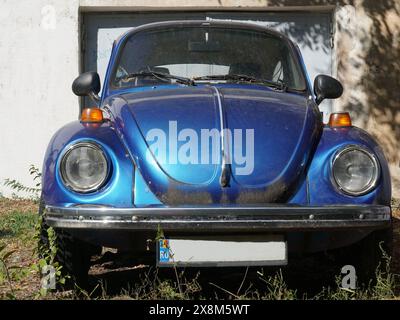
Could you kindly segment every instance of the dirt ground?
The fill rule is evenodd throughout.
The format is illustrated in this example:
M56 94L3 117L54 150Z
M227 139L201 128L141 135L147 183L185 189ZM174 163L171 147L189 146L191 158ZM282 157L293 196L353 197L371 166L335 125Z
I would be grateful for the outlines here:
M3 276L3 280L0 276L0 299L14 298L19 299L56 299L73 297L72 292L53 293L44 297L38 294L41 286L39 274L32 266L37 262L36 253L35 224L37 212L37 204L29 200L12 200L1 198L0 203L0 243L6 245L2 252L12 252L7 259L7 266L17 266L17 269L11 268L11 283ZM154 257L144 257L144 261L138 261L127 255L111 250L103 250L102 255L92 258L92 266L89 273L90 289L94 291L88 294L92 298L100 297L105 298L123 298L135 296L133 288L141 283L154 281L154 273L157 272L157 279L176 279L175 269L162 269L157 271L151 268L148 263ZM246 290L257 290L262 286L259 269L233 268L217 270L213 269L202 269L198 276L198 270L186 270L184 274L185 279L196 279L196 285L199 284L202 288L201 297L212 298L216 297L224 299L242 295ZM310 265L306 262L304 266L296 267L296 272L289 271L285 275L288 285L303 294L313 295L326 285L332 285L334 282L326 279L321 266ZM400 274L400 202L395 202L393 206L394 240L394 249L391 267L394 274ZM319 271L314 273L313 268Z

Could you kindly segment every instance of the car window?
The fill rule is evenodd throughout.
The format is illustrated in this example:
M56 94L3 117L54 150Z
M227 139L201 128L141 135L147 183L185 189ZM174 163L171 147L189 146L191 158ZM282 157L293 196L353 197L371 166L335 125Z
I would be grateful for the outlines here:
M112 86L117 88L152 85L158 82L165 82L165 79L158 79L150 76L134 78L127 77L131 74L151 71L178 76L192 78L214 75L246 75L257 78L273 81L284 81L287 87L298 90L306 90L306 85L297 58L292 52L287 41L274 34L251 29L219 27L200 27L189 26L185 27L170 27L166 29L158 29L138 32L129 36L120 52L111 82Z

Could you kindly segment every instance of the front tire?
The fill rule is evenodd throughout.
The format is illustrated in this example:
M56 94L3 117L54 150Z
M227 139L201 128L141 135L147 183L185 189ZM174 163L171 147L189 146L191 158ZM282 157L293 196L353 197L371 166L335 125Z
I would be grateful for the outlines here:
M62 267L61 272L63 276L67 276L64 289L72 289L75 285L82 289L86 289L88 285L88 273L90 266L90 260L91 256L90 252L90 248L88 244L74 237L64 230L56 229L55 231L56 235L56 239L57 252L54 260Z

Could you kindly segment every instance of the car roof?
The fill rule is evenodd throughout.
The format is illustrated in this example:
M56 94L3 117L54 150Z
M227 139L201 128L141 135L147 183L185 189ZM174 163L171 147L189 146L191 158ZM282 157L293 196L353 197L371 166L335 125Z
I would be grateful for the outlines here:
M218 20L220 21L210 20L176 20L170 21L155 22L142 25L131 29L127 31L121 35L115 40L116 44L120 43L125 39L133 34L138 32L147 30L158 29L166 27L192 26L193 27L197 26L200 27L206 26L223 27L241 28L245 29L256 30L274 35L283 39L293 44L293 42L284 34L275 30L270 29L269 27L260 25L253 22L230 21L226 21Z

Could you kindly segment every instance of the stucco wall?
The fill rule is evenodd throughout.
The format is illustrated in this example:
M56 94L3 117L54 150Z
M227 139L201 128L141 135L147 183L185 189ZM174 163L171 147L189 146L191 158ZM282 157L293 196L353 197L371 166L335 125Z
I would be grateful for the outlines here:
M338 110L345 110L351 113L354 124L366 130L380 142L390 163L392 178L392 185L393 194L396 198L400 198L400 60L400 2L391 0L373 1L364 0L342 5L338 9L336 13L337 24L336 43L337 76L344 83L345 91L342 98L338 99L335 105Z
M78 72L78 1L12 0L1 0L0 5L0 115L1 122L0 131L0 191L5 195L10 195L10 190L2 186L4 178L16 179L27 185L32 185L32 180L28 172L29 165L33 164L41 168L44 152L53 133L65 123L77 117L78 113L78 99L70 92L71 83Z
M18 0L0 0L0 118L2 122L0 129L0 184L6 178L14 178L27 185L33 185L27 169L31 163L41 168L44 151L51 136L59 127L78 116L78 100L70 90L71 83L79 71L79 10L89 11L138 11L142 10L241 9L298 10L307 6L309 10L322 5L336 5L335 59L338 78L345 84L345 94L334 103L335 110L347 110L351 112L355 124L366 129L380 141L391 164L395 194L400 198L400 78L400 2L395 0L357 0L353 1L293 0L154 0L150 2L143 0L132 1L122 0ZM0 193L10 196L10 190L0 185Z

